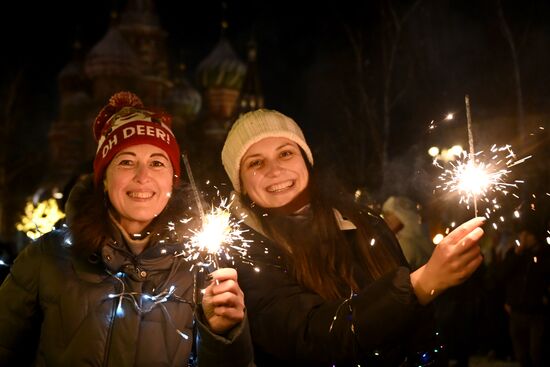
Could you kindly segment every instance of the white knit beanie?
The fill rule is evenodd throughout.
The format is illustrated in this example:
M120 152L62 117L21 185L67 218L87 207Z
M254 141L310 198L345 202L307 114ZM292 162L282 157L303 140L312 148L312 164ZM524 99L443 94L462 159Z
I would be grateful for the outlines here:
M287 138L298 144L304 151L310 163L313 165L313 157L310 149L306 142L302 131L294 120L279 112L274 110L262 109L247 112L236 120L228 134L222 150L222 163L233 185L235 191L240 192L240 181L239 177L241 160L243 156L252 145L265 138L274 137L282 137Z

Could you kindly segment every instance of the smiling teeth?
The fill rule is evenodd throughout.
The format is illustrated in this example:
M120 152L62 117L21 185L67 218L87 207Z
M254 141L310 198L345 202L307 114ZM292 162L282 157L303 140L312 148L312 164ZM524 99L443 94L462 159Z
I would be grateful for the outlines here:
M146 199L151 198L154 194L150 192L129 192L129 194L128 195L133 198Z
M292 186L293 186L294 182L291 180L289 180L284 182L270 186L267 189L268 192L275 192L283 190Z

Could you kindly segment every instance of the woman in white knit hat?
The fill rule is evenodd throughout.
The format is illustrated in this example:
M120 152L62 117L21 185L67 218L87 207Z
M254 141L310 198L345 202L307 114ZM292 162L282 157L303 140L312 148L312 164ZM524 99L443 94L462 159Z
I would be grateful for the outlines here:
M430 318L430 302L444 290L462 282L480 265L482 259L476 242L483 234L481 217L468 221L446 237L434 251L428 263L412 273L394 236L382 219L356 204L352 197L333 191L317 178L313 165L313 156L300 128L292 119L276 111L263 109L247 113L236 121L228 135L222 151L222 162L237 194L233 212L250 227L253 244L249 254L256 268L244 265L239 270L239 282L244 291L258 366L284 365L319 366L360 364L396 366L406 362L412 365L434 365L442 351L434 347L431 329L424 327Z

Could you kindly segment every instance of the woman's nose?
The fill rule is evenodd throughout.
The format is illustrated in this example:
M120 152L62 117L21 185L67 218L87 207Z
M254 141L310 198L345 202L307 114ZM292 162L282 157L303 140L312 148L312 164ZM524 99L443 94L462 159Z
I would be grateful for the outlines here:
M267 174L273 176L277 175L282 171L282 167L280 165L278 161L271 161L266 164L268 165Z
M142 182L147 181L149 177L149 173L147 165L142 164L138 164L136 168L135 176L135 180L138 182Z

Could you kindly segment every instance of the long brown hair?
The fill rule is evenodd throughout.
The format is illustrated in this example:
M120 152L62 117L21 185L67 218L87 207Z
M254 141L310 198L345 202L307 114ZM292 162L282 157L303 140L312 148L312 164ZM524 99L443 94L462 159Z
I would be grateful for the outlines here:
M380 217L359 206L350 195L346 195L343 190L334 189L339 185L327 185L326 180L320 181L313 167L304 159L309 172L309 183L310 209L306 216L285 216L268 209L262 208L252 202L247 195L242 195L244 202L250 204L251 210L267 235L277 244L286 256L291 273L300 284L314 291L327 300L331 300L349 296L350 290L357 291L365 285L403 264L404 258L397 245L388 243L395 240L393 236ZM347 234L340 229L335 217L334 209L338 210L343 216L353 222L357 230ZM356 236L355 241L350 239L350 235ZM304 231L304 227L312 230Z

